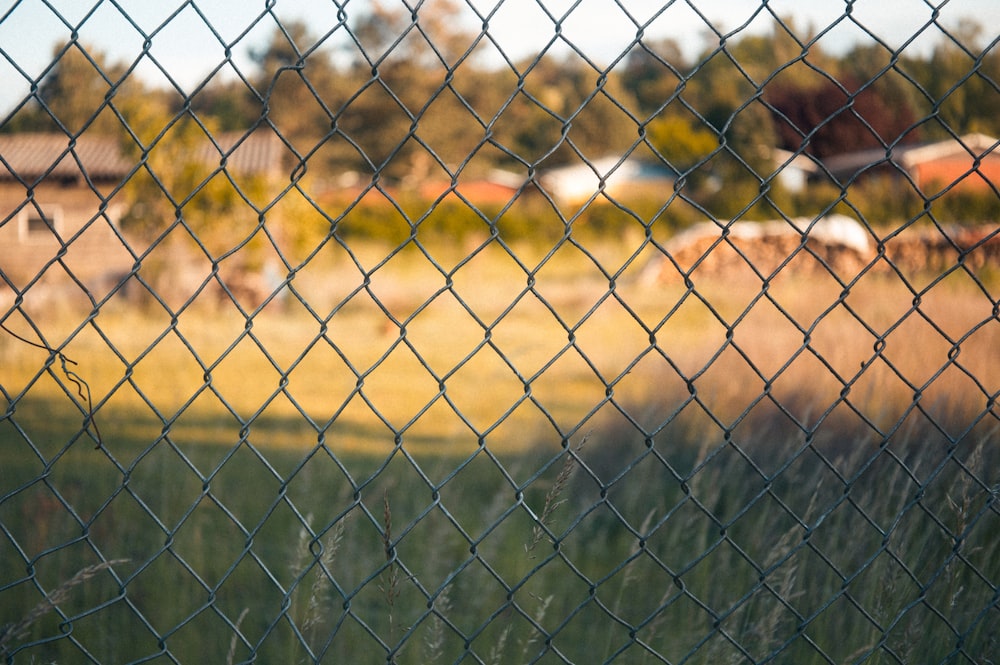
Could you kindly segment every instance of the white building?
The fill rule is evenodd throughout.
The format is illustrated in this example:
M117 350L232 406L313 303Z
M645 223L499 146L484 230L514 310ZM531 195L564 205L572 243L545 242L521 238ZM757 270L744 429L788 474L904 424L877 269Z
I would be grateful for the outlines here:
M665 164L646 161L631 157L604 157L591 162L556 168L543 172L539 178L539 185L557 200L568 202L584 202L601 191L614 198L638 191L654 189L672 190L677 173Z

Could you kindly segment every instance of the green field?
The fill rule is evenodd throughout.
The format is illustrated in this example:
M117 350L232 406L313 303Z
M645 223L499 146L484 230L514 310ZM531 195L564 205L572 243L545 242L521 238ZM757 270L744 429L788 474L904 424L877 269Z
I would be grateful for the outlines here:
M832 279L780 274L764 290L751 272L722 280L648 284L639 279L642 259L619 271L634 249L624 243L595 250L519 248L516 260L494 242L466 261L464 248L427 256L408 249L380 265L381 248L358 254L365 271L338 257L293 279L294 297L270 304L248 320L236 307L196 302L176 313L110 301L95 314L25 309L49 346L61 350L90 391L93 415L54 355L1 333L2 384L7 406L0 428L0 647L5 662L401 662L757 662L774 653L776 662L984 662L997 651L1000 544L996 434L1000 336L993 286L959 273L939 282L920 277L916 294L896 277L872 274L845 290ZM32 340L40 339L22 319L10 317L5 325ZM40 605L44 593L57 596L56 608Z

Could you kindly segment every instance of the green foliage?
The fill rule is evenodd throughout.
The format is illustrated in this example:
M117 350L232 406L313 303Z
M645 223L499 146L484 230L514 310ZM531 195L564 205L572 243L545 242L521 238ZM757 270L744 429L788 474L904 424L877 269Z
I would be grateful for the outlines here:
M870 178L852 185L846 192L831 184L817 184L789 195L779 207L786 214L794 216L812 216L831 213L839 213L857 217L876 227L895 225L912 221L929 222L931 218L942 224L976 224L991 223L1000 217L1000 199L990 191L980 191L958 188L950 189L927 201L923 194L902 178L885 176Z
M148 241L176 223L182 222L212 255L219 256L242 247L259 245L260 239L255 239L260 215L254 207L265 201L267 185L263 176L245 173L237 185L219 169L219 164L207 156L217 151L210 137L218 132L210 123L206 126L188 115L171 118L161 108L159 113L147 107L141 117L133 117L134 129L144 147L132 143L128 148L133 158L144 165L126 184L125 195L130 205L122 220L122 226L136 237Z
M285 226L291 245L306 253L311 242L322 242L332 223L341 237L370 238L397 245L411 238L460 238L497 232L505 237L549 240L564 236L571 218L574 228L613 233L659 216L687 220L689 203L673 201L661 211L674 192L636 196L635 216L599 204L575 216L524 196L507 209L483 203L478 211L449 200L432 212L426 201L383 202L336 200L329 181L341 175L378 173L379 185L394 193L421 181L480 178L495 168L548 168L612 154L664 158L684 173L683 195L715 217L768 218L814 210L830 197L823 187L792 195L774 178L773 147L821 153L906 138L936 138L972 130L1000 135L998 96L989 82L1000 78L1000 54L980 49L981 35L966 24L958 35L971 52L945 43L927 56L895 56L878 45L861 45L839 58L814 45L802 47L814 34L787 20L770 34L737 35L710 45L692 61L673 42L641 41L618 66L602 72L577 54L544 57L491 69L464 54L476 37L462 28L463 4L447 0L421 4L418 31L410 28L413 17L402 9L380 3L351 17L359 44L337 50L303 23L287 23L253 56L256 68L245 80L209 83L187 99L173 91L153 90L93 49L74 42L56 50L57 62L40 83L36 102L25 105L4 125L4 131L63 127L119 135L131 156L149 165L131 178L123 195L130 207L124 225L146 238L155 237L180 217L205 238L212 254L224 253L250 236L259 222L254 207L268 203L275 183L247 183L239 192L189 157L217 130L246 130L265 117L289 144L282 170L295 173L305 204L275 205L268 217ZM920 216L924 202L905 186L877 181L852 187L845 200L874 222ZM996 199L955 191L932 202L932 210L961 221L981 221L995 215ZM239 238L221 237L235 225Z
M227 662L232 624L242 617L234 655L272 662L386 662L388 649L398 649L391 663L457 662L468 649L492 663L523 663L553 648L574 662L605 662L621 649L642 663L645 647L671 662L718 663L746 650L759 660L778 653L800 663L846 662L859 658L942 661L958 646L975 661L992 653L989 580L1000 574L1000 535L988 491L970 478L970 472L990 480L997 450L975 432L947 450L915 433L896 435L889 456L861 430L823 428L802 454L802 432L775 413L774 423L757 422L750 438L689 426L682 417L648 441L629 428L598 429L574 452L541 450L522 455L418 456L333 455L323 446L307 454L265 449L267 462L242 444L227 451L163 440L150 450L142 441L115 440L116 454L129 461L128 490L107 501L123 476L93 449L69 451L50 466L47 485L29 485L5 505L5 528L32 551L59 545L30 564L12 547L0 551L8 581L0 625L11 625L40 600L31 581L51 590L89 570L88 579L66 586L59 604L65 624L49 610L2 647L10 657L71 662L85 649L101 662L132 662L167 650L180 662ZM38 472L10 427L4 431L5 477L14 481ZM84 515L86 537L115 563L102 567L92 552L65 545L80 533L49 486ZM769 480L760 471L780 468L798 450L792 469Z
M116 92L127 70L123 65L109 62L101 51L81 43L69 43L53 49L53 65L44 77L34 98L20 113L4 125L3 131L59 131L76 136L85 130L89 133L104 134L118 134L121 127L111 108L108 99Z
M412 221L398 208L388 200L372 195L360 201L342 202L324 205L324 209L334 218L333 229L337 237L349 242L365 239L392 245L400 245L413 235Z
M945 192L933 202L932 209L936 214L950 223L995 223L1000 217L1000 197L990 190L982 191L971 191L967 189L956 188Z
M705 214L679 197L666 204L660 197L645 195L617 203L598 199L571 216L559 211L541 196L525 192L509 206L493 205L472 207L456 198L450 197L438 201L403 195L393 201L369 194L359 202L334 199L323 202L324 212L336 218L333 226L336 235L347 243L372 242L398 247L415 239L428 246L450 245L470 239L483 239L494 235L506 242L550 245L567 235L588 240L650 233L663 240L678 230L705 218Z
M719 146L718 135L700 123L675 114L663 114L650 121L645 128L650 145L679 171L683 172L700 162L707 159Z

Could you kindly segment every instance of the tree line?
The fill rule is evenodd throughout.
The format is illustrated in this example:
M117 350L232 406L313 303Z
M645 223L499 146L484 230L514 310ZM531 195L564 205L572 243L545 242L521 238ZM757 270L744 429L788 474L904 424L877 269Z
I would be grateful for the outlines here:
M112 63L100 52L72 42L55 49L55 63L32 95L3 121L3 131L47 130L116 134L134 151L197 134L270 127L288 144L288 173L325 182L333 174L349 172L394 183L432 179L479 178L497 167L522 172L624 154L666 162L680 174L686 200L721 215L737 214L750 202L788 205L774 180L776 148L824 157L843 152L978 132L1000 135L1000 50L984 44L982 27L967 21L926 54L895 53L875 42L857 45L843 55L830 53L791 20L777 23L772 33L738 35L689 57L670 39L638 41L613 67L605 70L573 52L490 64L478 55L486 46L482 34L463 28L454 0L423 3L416 14L391 10L378 2L333 33L350 35L336 43L299 22L276 26L268 42L252 53L253 70L214 78L187 94L169 87L151 88L122 63Z

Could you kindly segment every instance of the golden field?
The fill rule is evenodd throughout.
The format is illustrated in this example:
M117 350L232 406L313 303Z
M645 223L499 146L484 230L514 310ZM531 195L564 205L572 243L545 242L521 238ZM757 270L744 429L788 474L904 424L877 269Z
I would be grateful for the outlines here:
M559 440L624 412L649 433L691 397L686 413L717 418L716 428L738 424L745 416L779 405L806 428L815 426L827 411L886 427L916 407L965 419L982 412L1000 387L1000 325L995 312L995 284L958 271L948 277L909 276L909 284L890 272L835 278L781 271L766 284L749 267L740 274L700 278L696 269L688 289L680 279L650 282L642 273L657 252L625 243L593 249L564 244L556 248L518 247L515 254L493 241L466 258L463 248L444 249L431 256L409 248L387 258L384 246L332 258L322 270L309 268L296 274L288 291L248 317L230 300L176 304L176 318L159 302L137 307L110 300L94 315L25 309L49 344L76 363L71 369L89 386L101 437L112 452L117 438L151 441L165 432L177 442L234 444L243 437L259 447L309 448L321 440L333 449L382 453L394 447L397 435L413 452L470 452L483 441L495 449L513 451ZM85 406L53 357L6 335L3 345L5 390L24 404L43 402L78 427ZM34 340L23 321L11 316L6 326Z

